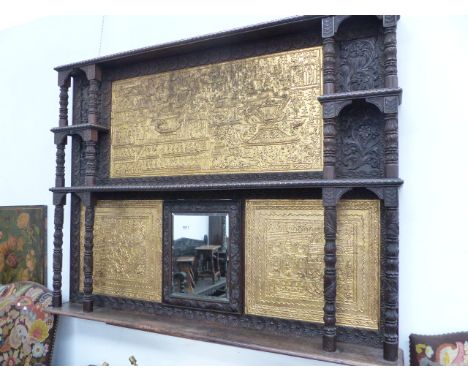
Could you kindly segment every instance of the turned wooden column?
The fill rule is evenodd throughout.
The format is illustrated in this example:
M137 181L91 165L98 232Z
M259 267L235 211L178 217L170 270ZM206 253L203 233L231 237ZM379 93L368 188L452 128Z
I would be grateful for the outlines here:
M323 188L324 222L325 245L324 248L324 314L323 318L324 322L322 345L323 350L331 352L336 351L336 224L336 204L335 195L336 193L334 188ZM323 56L324 54L323 69L324 82L323 93L326 95L335 93L335 82L336 78L335 67L336 54L334 34L335 34L335 17L329 17L322 20ZM336 147L336 120L335 105L332 103L323 104L324 163L323 178L330 180L335 179Z
M384 158L385 166L385 176L389 178L398 178L399 174L398 167L398 117L396 112L390 113L385 113L384 117L385 123L384 131L385 141L385 160ZM395 111L397 107L395 104ZM396 103L396 96L395 101Z
M62 294L61 290L62 286L63 237L64 211L64 206L66 202L66 194L54 193L53 200L55 207L54 215L53 268L53 278L52 305L55 307L62 307ZM55 187L65 187L65 149L67 141L67 133L63 132L56 132L54 138L56 146L56 160L55 183ZM71 84L69 73L59 73L59 84L60 88L59 101L59 127L68 127L68 90Z
M323 82L324 80L323 91L324 95L332 94L335 93L335 82L336 78L335 67L336 54L334 34L334 27L335 21L333 16L322 20L323 54ZM324 128L324 179L335 179L336 138L336 132L335 128L336 122L333 111L329 107L324 110L324 120L323 118Z
M398 260L399 250L399 238L398 203L398 189L387 191L384 214L386 231L385 247L384 256L384 320L384 359L395 362L398 358L398 318L399 314L398 307L399 258Z
M323 125L324 145L323 154L324 152L324 166L323 175L324 179L335 179L336 150L336 117L327 117L326 111L324 111ZM334 105L326 105L325 108L332 107Z
M324 231L325 235L324 260L325 264L324 275L324 329L322 346L325 351L333 352L336 351L336 287L337 283L336 276L336 245L337 215L336 202L334 197L335 193L335 189L323 189L324 195L323 199L324 203Z
M335 93L335 75L336 77L335 68L335 53L335 40L333 36L329 37L323 38L323 82L324 80L323 88L323 94L331 94Z
M64 213L64 208L66 197L65 193L62 195L54 194L54 203L56 199L58 203L55 205L54 218L54 239L53 243L54 247L53 254L53 280L52 303L53 307L62 307L62 293L61 289L62 285L62 266L63 252L62 248L63 244L63 235Z
M99 91L100 83L96 78L93 78L89 80L89 90L88 119L88 123L93 124L97 124L98 120L98 95Z
M89 134L96 137L90 137L84 141L84 148L85 170L85 186L92 186L96 184L96 158L97 132L94 132L94 134Z
M83 268L84 273L83 292L84 292L83 299L83 312L93 312L93 298L92 294L93 290L93 249L95 209L93 199L89 197L85 207L85 215L84 228L85 226L84 245Z
M93 255L94 224L95 214L95 201L92 193L84 193L80 196L85 208L85 217L84 226L85 230L84 241L83 272L84 272L83 293L83 312L93 312ZM84 160L85 186L92 186L96 185L96 150L98 139L98 131L91 126L87 130L82 132L81 136L84 143ZM89 125L96 125L99 120L98 102L100 95L101 69L95 65L90 65L82 68L86 75L89 81L88 100L88 119L87 121Z
M53 243L54 247L53 252L53 289L52 293L53 297L52 302L53 307L62 307L62 274L63 244L64 206L66 202L66 194L54 193L53 200L55 206L54 217L54 239ZM67 136L62 134L56 133L55 138L60 139L57 144L56 161L56 172L55 187L64 187L65 183L64 177L65 175L64 167L65 159L65 152L64 152Z
M69 100L68 92L70 85L70 78L69 78L62 84L64 85L60 85L59 106L59 127L64 127L68 126L68 98Z
M384 38L384 60L385 78L384 82L386 88L398 88L397 67L397 51L396 32L397 16L384 16L383 20Z

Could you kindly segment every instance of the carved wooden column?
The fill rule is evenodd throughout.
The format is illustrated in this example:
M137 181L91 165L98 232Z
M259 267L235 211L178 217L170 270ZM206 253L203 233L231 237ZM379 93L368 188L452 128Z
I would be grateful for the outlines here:
M398 119L397 115L398 99L395 97L386 97L384 102L385 122L385 177L398 178ZM397 65L396 27L398 19L397 16L388 15L383 17L384 41L384 62L385 88L398 88Z
M335 93L335 56L336 54L335 49L334 28L335 21L333 16L322 20L323 55L324 54L323 68L324 84L323 91L325 95ZM332 110L329 109L334 107L331 105L326 105L330 107L324 109L323 113L324 133L324 179L335 179L336 146L336 119Z
M54 247L53 254L53 290L52 294L53 296L52 301L53 307L62 307L62 293L61 289L62 285L62 266L63 252L62 248L63 244L63 235L64 213L64 207L66 198L66 194L59 195L54 193L54 202L55 206L54 217L54 239L53 243Z
M92 186L96 184L96 152L97 136L97 132L94 132L88 139L84 141L84 146L85 146L84 150L85 168L85 186Z
M398 88L397 67L397 56L396 33L396 26L398 17L389 15L383 17L384 37L384 58L385 80L385 88Z
M384 269L384 359L395 362L398 358L398 293L399 261L398 257L399 253L399 239L398 204L398 189L390 189L386 191L385 204L385 217L386 231Z
M324 179L335 179L336 150L336 117L330 117L331 114L329 114L327 109L334 106L329 104L324 107L323 119L324 135L324 169L323 175Z
M396 111L391 113L385 113L384 117L385 121L384 133L385 137L385 176L389 178L396 178L399 176L398 165L398 117ZM397 107L395 105L395 110Z
M93 298L92 294L93 290L93 251L94 227L95 209L94 202L90 196L86 195L86 197L81 200L87 199L85 202L85 219L84 223L85 227L84 244L83 269L84 269L83 296L83 312L93 312Z
M324 329L322 346L323 350L332 352L336 350L336 262L336 241L337 219L336 203L335 194L335 189L331 188L323 188L324 215L325 251L324 260L325 264L324 275Z
M89 80L89 93L88 116L88 123L93 124L97 124L98 120L98 95L100 82L95 78L97 77L94 77Z
M90 130L83 132L82 137L84 142L85 174L85 186L92 186L96 184L96 148L98 137L98 132L93 128L88 129ZM88 117L88 125L96 125L98 122L98 100L100 96L100 90L101 72L99 67L95 65L91 65L83 68L89 81Z
M101 69L95 65L90 65L82 68L89 82L88 115L88 128L80 134L84 143L85 181L85 186L92 186L96 185L96 150L98 139L98 131L96 128L99 118L98 102L100 94ZM81 199L85 207L85 218L84 225L85 229L84 244L83 269L84 273L83 292L83 312L93 312L93 245L95 209L95 201L92 193L86 193L81 195Z
M66 202L66 195L56 193L52 196L55 207L54 216L54 224L53 277L53 282L52 303L54 307L62 307L62 291L61 293L62 281L63 240L64 206ZM65 187L65 148L67 141L67 132L56 132L54 138L56 146L56 160L55 183L55 187ZM68 90L70 86L70 78L69 73L60 72L58 81L60 86L59 105L59 128L68 126Z
M323 191L325 243L324 250L324 325L322 343L323 350L332 352L336 350L336 211L335 188L324 188ZM335 93L335 41L334 37L335 29L335 17L329 17L322 20L322 31L324 60L323 64L324 86L324 95ZM333 103L323 105L324 149L324 164L323 177L330 180L335 178L336 146L336 119L335 108Z

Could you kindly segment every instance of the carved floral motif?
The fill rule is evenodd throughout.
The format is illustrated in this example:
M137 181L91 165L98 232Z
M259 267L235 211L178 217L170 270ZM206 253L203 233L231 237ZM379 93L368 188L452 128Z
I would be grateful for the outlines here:
M359 39L348 41L344 41L340 43L340 52L337 62L338 66L337 71L338 82L337 87L337 92L342 92L373 89L383 87L382 65L380 61L382 56L380 42L374 38L368 38L366 39Z
M372 108L361 105L362 106L353 106L343 111L338 120L337 129L337 148L336 152L337 174L338 177L347 177L362 178L379 177L383 176L383 117L378 111Z

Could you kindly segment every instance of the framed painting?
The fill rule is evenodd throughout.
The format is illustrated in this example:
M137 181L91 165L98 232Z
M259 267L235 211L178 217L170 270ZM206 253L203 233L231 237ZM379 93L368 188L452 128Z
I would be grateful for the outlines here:
M42 284L46 284L47 256L47 206L14 206L0 207L0 284L6 284L18 281L33 281Z

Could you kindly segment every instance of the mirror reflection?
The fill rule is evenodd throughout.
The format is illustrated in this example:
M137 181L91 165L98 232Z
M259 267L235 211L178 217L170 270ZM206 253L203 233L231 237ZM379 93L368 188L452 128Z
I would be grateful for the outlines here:
M206 298L228 300L227 279L229 259L228 215L223 213L189 214L176 213L172 215L172 253L173 265L172 269L173 283L173 293L179 296Z

